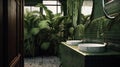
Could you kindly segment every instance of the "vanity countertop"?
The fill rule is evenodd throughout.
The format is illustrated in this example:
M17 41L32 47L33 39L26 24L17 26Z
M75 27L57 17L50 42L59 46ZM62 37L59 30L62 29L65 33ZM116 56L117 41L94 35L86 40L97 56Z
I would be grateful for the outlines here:
M108 50L108 48L105 52L99 53L93 53L83 52L78 49L78 46L73 46L69 45L65 42L61 42L62 44L60 45L65 45L65 46L70 48L75 51L85 56L96 56L94 55L98 56L97 55L101 56L112 55L120 55L120 52L119 52L112 50Z

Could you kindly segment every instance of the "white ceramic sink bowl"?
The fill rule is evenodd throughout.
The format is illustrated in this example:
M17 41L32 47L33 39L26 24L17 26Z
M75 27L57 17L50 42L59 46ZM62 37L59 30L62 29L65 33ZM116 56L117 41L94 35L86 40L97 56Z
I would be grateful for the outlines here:
M101 44L89 43L82 43L78 45L78 49L81 51L88 52L92 52L96 53L103 52L105 51L105 47L106 45L105 44Z
M81 43L83 41L81 40L68 40L65 42L69 45L77 45Z

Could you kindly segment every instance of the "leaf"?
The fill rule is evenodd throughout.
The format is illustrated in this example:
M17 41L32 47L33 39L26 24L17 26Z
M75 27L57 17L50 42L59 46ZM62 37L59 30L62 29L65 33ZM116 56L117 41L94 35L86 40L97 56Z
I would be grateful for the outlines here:
M32 34L29 32L27 28L24 28L24 40L26 40L30 38L32 38Z
M74 27L70 27L69 32L72 36L74 33Z
M47 19L51 20L54 16L54 15L51 10L50 10L44 5L40 3L35 6L40 7L42 7L44 10L46 14Z
M85 26L82 24L81 24L77 25L77 27L75 29L75 39L80 39L84 38L84 31L85 33L84 29L85 31Z
M40 31L39 28L32 28L30 32L32 35L37 35L39 32Z
M49 42L43 42L41 45L41 49L46 50L49 48L50 44Z
M50 21L46 20L44 20L39 23L39 27L40 31L42 29L49 29L50 28L48 22Z
M26 28L24 28L24 40L27 39L28 39L28 34L27 36L28 32Z
M58 28L62 23L66 17L64 16L58 16L60 17L53 18L54 22L53 27Z

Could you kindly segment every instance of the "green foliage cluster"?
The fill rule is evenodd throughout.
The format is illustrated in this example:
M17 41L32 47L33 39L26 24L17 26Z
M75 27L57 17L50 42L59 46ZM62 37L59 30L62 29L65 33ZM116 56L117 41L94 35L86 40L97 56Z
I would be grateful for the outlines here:
M35 6L40 7L45 11L45 15L40 12L36 11L32 11L32 12L27 11L25 15L24 16L24 40L25 54L30 55L34 55L35 51L34 53L35 49L35 45L39 45L40 47L40 49L45 50L51 49L55 51L56 52L52 52L55 53L58 51L54 49L57 49L58 46L56 45L62 40L63 40L62 34L63 28L63 23L62 25L64 18L66 18L65 16L61 16L61 14L53 14L47 7L42 4L39 4Z
M26 14L24 14L24 47L25 47L24 51L26 55L30 55L34 56L34 51L35 47L34 44L35 36L38 34L39 30L39 25L38 27L39 21L39 17L37 15L36 16L34 12L30 12L27 10L26 9Z
M88 39L93 39L104 40L105 36L105 32L106 32L108 28L107 28L110 20L104 17L99 17L101 18L94 19L94 20L90 22L85 31L85 38Z
M81 16L81 22L75 26L73 24L71 17L68 17L66 21L64 23L64 27L65 25L64 30L65 31L64 34L66 37L66 39L83 39L84 38L84 34L86 26L87 26L90 21L90 16L84 16L82 13Z

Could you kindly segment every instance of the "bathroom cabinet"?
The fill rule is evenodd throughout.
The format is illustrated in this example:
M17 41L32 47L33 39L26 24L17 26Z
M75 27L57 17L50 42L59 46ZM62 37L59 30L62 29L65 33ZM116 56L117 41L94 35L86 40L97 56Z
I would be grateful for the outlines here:
M72 46L68 45L64 42L62 42L59 46L60 59L61 61L62 67L120 67L120 52L115 51L111 50L108 50L108 48L105 52L99 53L89 53L83 52L77 49L79 48L76 46Z

